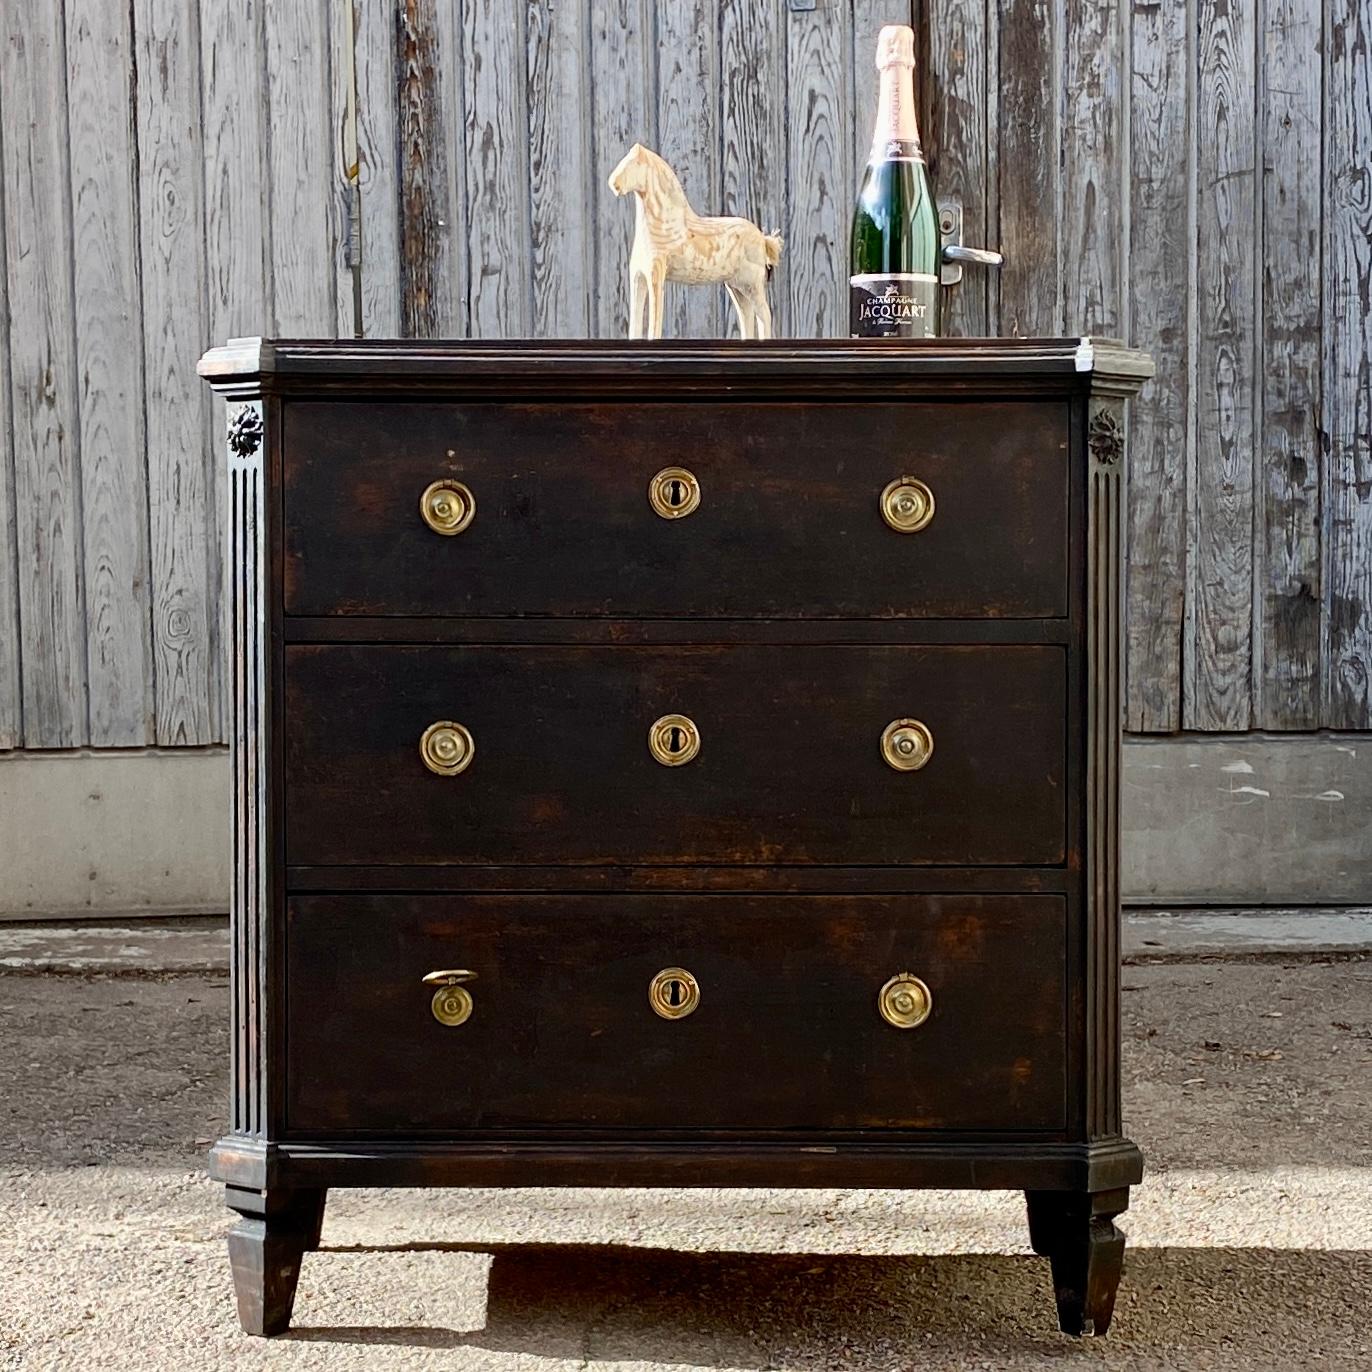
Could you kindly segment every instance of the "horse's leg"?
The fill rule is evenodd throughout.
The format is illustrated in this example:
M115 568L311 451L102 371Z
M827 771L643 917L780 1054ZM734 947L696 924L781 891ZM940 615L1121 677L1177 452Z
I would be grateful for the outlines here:
M768 339L772 337L772 318L764 277L762 281L752 287L752 301L756 324L755 337L759 339Z
M648 283L646 275L636 267L630 266L630 291L628 335L631 340L644 338L648 299Z
M663 259L659 258L652 263L651 277L648 286L648 311L647 338L655 340L661 339L663 331L663 304L666 263Z
M740 337L747 340L753 336L753 322L751 305L743 292L738 288L731 284L726 283L725 288L735 310L740 330Z

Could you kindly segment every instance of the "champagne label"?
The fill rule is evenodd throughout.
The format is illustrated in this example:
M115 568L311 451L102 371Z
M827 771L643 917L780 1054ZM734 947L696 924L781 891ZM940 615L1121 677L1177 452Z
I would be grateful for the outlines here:
M869 160L873 163L892 161L925 163L920 141L916 138L907 140L897 139L875 142Z
M914 273L856 274L850 278L850 333L852 337L884 337L913 338L935 336L938 276Z

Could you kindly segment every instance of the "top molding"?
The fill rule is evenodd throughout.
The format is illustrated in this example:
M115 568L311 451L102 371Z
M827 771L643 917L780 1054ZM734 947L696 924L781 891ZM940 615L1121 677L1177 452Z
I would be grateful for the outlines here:
M728 394L737 387L750 394L830 391L834 398L899 385L902 390L941 395L1035 392L1131 396L1155 372L1150 357L1115 340L1082 337L1058 339L819 340L615 342L600 340L533 341L317 340L234 339L204 354L198 372L217 392L235 399L266 394L328 394L340 391L469 394L491 399L534 392L613 394L621 391Z

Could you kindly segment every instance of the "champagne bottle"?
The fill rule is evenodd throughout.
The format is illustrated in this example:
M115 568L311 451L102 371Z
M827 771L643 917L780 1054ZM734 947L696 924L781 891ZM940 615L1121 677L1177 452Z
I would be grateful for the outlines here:
M930 337L938 334L940 234L917 128L913 88L914 36L909 26L885 26L878 37L876 65L880 73L880 94L871 153L860 190L852 224L850 266L850 332L853 337Z

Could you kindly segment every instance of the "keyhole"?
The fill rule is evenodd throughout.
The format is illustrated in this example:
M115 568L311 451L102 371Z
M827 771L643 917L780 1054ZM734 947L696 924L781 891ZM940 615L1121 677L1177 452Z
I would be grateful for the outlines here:
M667 1000L669 1005L674 1008L679 1007L684 1001L684 987L679 980L673 979L667 985Z
M669 751L675 754L681 752L684 747L684 731L678 726L674 725L670 727L668 742Z

